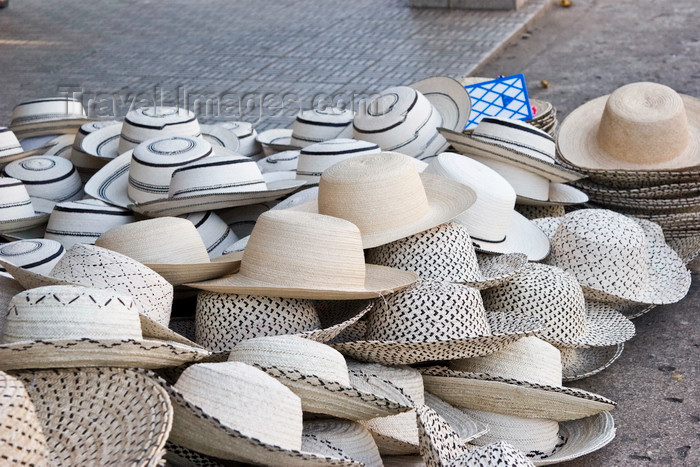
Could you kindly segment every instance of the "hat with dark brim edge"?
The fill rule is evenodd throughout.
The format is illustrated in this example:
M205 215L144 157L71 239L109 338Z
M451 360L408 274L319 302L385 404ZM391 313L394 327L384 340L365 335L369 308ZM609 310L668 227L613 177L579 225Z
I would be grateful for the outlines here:
M459 131L463 130L469 119L471 108L471 99L466 89L456 80L450 77L437 76L427 78L409 85L409 87L413 88L422 93L431 103L435 107L442 117L442 126L451 130Z
M568 382L583 379L596 374L606 369L619 358L624 348L624 342L616 345L601 347L578 348L574 347L556 347L560 350L562 363L562 378L564 382Z

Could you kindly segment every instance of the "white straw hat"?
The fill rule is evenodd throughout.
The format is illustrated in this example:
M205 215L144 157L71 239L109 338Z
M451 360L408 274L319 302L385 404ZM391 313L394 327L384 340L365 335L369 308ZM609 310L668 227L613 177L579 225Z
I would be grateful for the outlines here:
M624 348L624 344L619 344L603 347L578 348L574 347L556 347L560 350L561 356L563 381L566 382L580 380L596 374L606 369L619 358Z
M0 244L0 259L10 262L16 266L34 271L40 274L45 274L51 271L55 265L65 253L65 249L59 242L48 239L26 239L3 244ZM9 276L2 267L0 267L0 274Z
M205 140L215 147L219 147L234 152L239 152L240 143L238 138L235 133L221 124L217 123L218 124L208 125L204 124L200 125L201 133L201 138Z
M303 148L300 152L296 169L296 178L312 183L319 183L322 172L334 164L343 160L366 154L375 154L381 152L379 146L373 143L344 138L338 138L312 144Z
M235 134L239 141L239 147L237 151L240 154L256 160L263 156L263 150L261 146L257 141L257 131L255 130L250 122L236 121L231 122L224 122L220 124L221 127Z
M76 138L73 144L74 150L71 154L76 157L76 166L90 168L98 169L119 155L118 148L122 126L122 121L110 121L106 122L100 122L99 126L91 124L86 124L82 126L80 131L76 134Z
M329 418L329 419L308 420L304 422L302 438L302 450L316 452L330 456L337 456L341 453L361 463L366 467L382 467L383 463L376 444L368 430L358 423L347 420Z
M0 274L0 309L5 310L9 309L9 304L12 298L17 294L25 290L25 288L17 281L15 279L4 274ZM0 334L3 328L6 317L6 313L0 313Z
M55 97L53 98L45 98L22 102L13 108L10 124L11 128L18 138L25 138L45 135L68 134L74 134L82 124L91 121L86 116L81 102L76 99L64 97Z
M86 136L96 131L109 126L118 125L114 128L121 129L121 122L117 120L100 120L83 124L75 135L70 147L70 160L78 170L94 170L98 169L108 162L105 158L96 157L91 154L99 152L94 150L89 153L82 146Z
M0 232L6 233L26 230L44 224L48 221L50 212L53 208L54 203L48 200L30 197L25 186L21 181L8 177L0 177L0 223Z
M297 116L292 129L272 129L261 132L256 139L262 144L265 151L271 153L299 149L320 142L338 138L352 138L352 124L354 115L351 110L331 108L322 109L314 108L314 109L301 111Z
M511 185L497 173L485 165L466 157L453 153L442 153L431 161L426 173L435 174L463 184L473 189L477 195L475 203L463 213L455 217L453 222L466 226L476 250L491 253L525 253L530 261L537 261L543 259L549 254L550 247L548 238L537 226L515 211L515 193Z
M68 160L58 156L41 155L29 157L8 163L2 170L3 176L10 177L20 180L24 183L30 196L47 199L58 202L79 199L82 195L82 185L80 177L72 163Z
M184 136L200 136L201 130L195 114L190 110L179 107L171 107L157 106L151 107L137 108L128 112L122 125L117 153L121 154L136 147L140 143L154 137L179 135Z
M142 329L139 311L132 297L110 291L77 286L58 285L54 286L39 287L21 292L11 299L0 343L0 369L54 368L107 366L143 368L155 368L180 365L189 362L199 360L209 355L209 351L177 342L162 340Z
M295 172L297 168L300 150L288 150L274 153L268 156L262 158L257 161L258 166L263 174L274 172Z
M428 78L422 80L411 84L410 87L415 89L426 97L441 115L442 119L441 127L457 131L462 131L468 122L471 109L471 99L468 92L460 82L450 77L437 76Z
M202 211L179 216L193 223L206 248L210 258L213 259L220 257L226 250L230 246L239 239L236 235L222 218L213 211Z
M43 154L48 147L44 146L34 149L24 150L13 131L6 127L0 126L0 167L9 162L38 154Z

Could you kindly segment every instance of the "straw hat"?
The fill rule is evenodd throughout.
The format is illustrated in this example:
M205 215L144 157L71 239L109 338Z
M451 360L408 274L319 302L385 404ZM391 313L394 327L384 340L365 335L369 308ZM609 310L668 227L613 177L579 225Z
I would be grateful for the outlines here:
M48 239L26 239L3 244L0 244L0 259L10 262L16 266L43 274L50 272L66 251L59 242ZM0 268L0 275L10 276L1 266Z
M200 292L197 299L195 319L196 327L196 342L215 352L226 352L242 341L256 337L295 334L315 341L324 342L334 338L347 327L355 323L368 312L372 304L364 300L340 301L314 301L302 299L241 295L212 292Z
M169 282L174 285L220 277L236 271L240 264L240 256L223 258L219 261L211 261L206 248L195 226L189 220L170 217L161 217L132 223L111 228L95 240L95 245L126 255L144 264L162 276Z
M300 399L281 383L261 370L239 362L195 364L185 369L175 385L165 385L170 395L175 415L170 440L179 445L215 457L249 463L295 466L325 466L329 465L356 466L361 465L345 456L331 457L302 450L302 411Z
M0 425L3 429L0 435L0 456L6 464L15 465L49 466L49 448L33 403L21 381L3 372L0 372Z
M442 117L442 123L438 126L458 131L462 131L468 122L471 109L471 100L468 92L460 82L452 78L448 77L435 77L427 78L411 84L410 87L418 91L426 97Z
M258 217L264 212L270 210L270 203L259 203L245 206L241 206L217 211L218 214L239 239L250 235ZM298 196L296 195L307 190L300 190L291 195L287 199Z
M4 274L0 274L0 310L6 310L9 308L9 304L13 296L26 289L21 284L11 277L9 277ZM0 333L3 330L6 317L6 313L0 313Z
M202 211L179 216L189 221L194 225L205 246L210 259L214 259L221 256L229 246L238 241L238 237L222 218L213 211Z
M53 98L45 98L23 102L14 107L11 116L10 127L18 138L25 138L45 135L68 134L74 134L81 125L91 120L87 118L81 102L76 99L64 97L55 97Z
M563 205L548 205L536 206L515 204L515 210L529 220L545 217L560 217L565 215L566 211Z
M85 170L90 171L100 169L108 160L104 157L97 157L93 154L100 154L104 149L100 149L94 148L89 152L82 146L86 136L96 131L109 126L115 126L119 131L121 127L121 121L115 120L101 120L83 124L75 135L70 146L70 160L78 170Z
M46 145L35 149L24 150L13 131L6 127L0 126L0 167L9 162L38 154L43 154L47 147Z
M332 419L304 421L302 439L302 450L314 452L336 457L343 454L352 459L361 463L366 467L382 467L383 463L376 445L370 433L362 425L348 420Z
M212 125L200 125L201 133L201 138L207 141L213 146L223 148L232 152L239 153L240 142L235 133L221 124L217 123Z
M299 156L296 171L296 179L306 180L309 183L319 183L321 175L325 170L339 161L366 154L375 154L381 152L379 146L373 143L344 138L338 138L308 145L301 150Z
M33 288L19 293L11 299L0 343L0 368L4 370L35 368L52 368L110 366L120 367L155 368L180 365L187 362L199 360L209 355L206 350L177 342L163 340L152 334L158 334L159 329L142 329L139 311L132 297L110 291L84 287L59 285Z
M187 136L200 136L201 130L195 114L190 110L180 107L171 107L157 106L151 107L137 108L128 112L122 124L117 153L121 154L136 147L139 143L155 137L176 135Z
M2 176L11 177L22 181L31 196L59 202L79 199L82 195L82 185L80 177L72 163L68 160L58 156L41 155L28 157L23 159L11 162L2 169Z
M495 442L473 450L452 460L448 467L499 467L506 465L513 467L521 467L534 466L534 464L527 458L523 452L504 442Z
M26 230L44 224L48 221L50 212L53 208L54 203L48 200L30 197L25 186L21 181L8 177L0 177L0 215L0 232L6 233Z
M418 278L414 273L381 266L365 264L360 234L356 226L345 220L317 214L287 210L267 211L260 215L244 252L239 273L220 279L187 284L191 287L218 292L296 298L327 299L350 299L373 298L407 287Z
M438 175L470 187L476 194L476 201L469 209L455 217L453 221L466 227L470 235L472 242L477 250L489 253L525 253L530 261L538 261L545 258L550 253L549 239L537 226L515 211L515 193L509 183L496 172L484 165L466 157L453 153L441 153L431 162L425 173Z
M562 387L561 355L555 347L535 337L530 337L519 340L494 353L481 357L451 361L448 367L430 367L421 369L426 390L434 394L455 406L489 411L522 417L539 418L562 421L582 418L613 409L615 403L601 396L579 389Z
M508 313L486 312L479 291L465 285L422 280L412 287L375 302L375 306L368 315L365 336L357 340L344 341L334 340L331 345L346 355L359 360L389 364L403 364L437 360L447 360L489 354L524 336L533 334L542 327L533 317Z
M238 121L234 121L232 122L223 122L219 124L220 127L232 132L237 137L239 142L238 153L256 160L263 156L263 150L261 145L257 141L257 131L255 130L250 122Z
M301 398L302 408L305 412L319 413L352 420L363 420L405 412L411 409L413 403L395 386L378 378L366 377L367 383L373 386L371 391L367 392L353 384L353 379L362 378L362 374L355 374L351 378L344 358L339 352L324 344L295 336L288 335L252 338L239 343L229 353L229 361L239 361L259 368L285 385Z
M292 129L272 129L261 132L256 139L262 144L264 151L269 155L276 152L298 149L317 143L338 138L352 138L352 124L354 115L352 111L348 109L327 108L323 109L314 108L314 109L301 111L297 116Z
M547 218L533 221L551 233L552 253L546 262L574 274L581 285L587 298L612 303L628 301L651 304L675 303L686 295L690 287L691 277L683 262L673 250L665 243L663 234L659 226L647 221L629 218L613 211L597 209L576 210L561 218Z
M420 233L366 251L366 259L368 263L381 265L415 272L423 279L462 283L478 289L483 289L499 285L518 272L527 262L526 255L517 253L494 256L476 254L466 227L453 222L448 222Z
M450 425L450 426L459 438L461 443L466 443L484 434L488 431L488 427L476 421L457 408L425 390L424 397L424 403Z
M596 374L607 368L618 359L624 348L624 344L620 344L602 347L579 348L573 347L557 347L561 354L562 368L562 378L564 382L573 381L583 379Z
M257 161L258 166L263 174L274 172L294 172L296 171L300 154L300 150L285 150L287 151L276 152Z
M50 465L118 465L151 466L160 462L172 422L173 412L167 393L152 377L150 372L136 369L114 368L82 368L73 369L15 372L16 377L23 382L33 402L50 450Z
M565 161L584 170L600 170L613 169L645 171L684 169L700 165L700 99L691 96L683 95L664 85L648 82L637 82L620 87L610 94L592 100L574 110L564 121L559 132L558 147L560 154Z
M536 318L546 326L544 330L537 333L538 337L554 345L565 347L601 347L619 344L631 339L635 334L635 328L633 323L610 305L585 300L582 289L574 275L556 267L537 263L529 263L517 274L501 285L482 292L485 307L490 310L514 313L522 313Z
M191 449L186 448L171 442L172 441L167 441L165 446L166 452L163 458L168 463L165 465L174 465L180 467L226 467L225 461L214 457L208 456Z

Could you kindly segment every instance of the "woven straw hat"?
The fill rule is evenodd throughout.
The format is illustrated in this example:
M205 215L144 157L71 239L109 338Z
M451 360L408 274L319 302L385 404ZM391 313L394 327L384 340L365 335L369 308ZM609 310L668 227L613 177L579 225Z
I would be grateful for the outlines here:
M92 288L59 285L33 288L19 293L10 302L0 343L0 366L3 370L35 368L58 368L88 366L102 366L156 368L180 365L187 362L199 360L209 355L206 350L177 342L161 340L159 328L142 328L142 322L147 322L140 316L134 300L128 295Z
M618 359L624 348L624 344L621 343L616 345L601 347L580 348L572 347L557 347L561 354L562 368L562 378L564 382L580 380L596 374L607 368Z
M205 246L210 259L214 259L220 257L226 250L230 246L240 239L219 215L212 211L204 211L186 214L179 217L189 220L195 227Z
M255 130L250 122L238 121L233 121L231 122L226 122L218 123L219 126L233 133L237 138L239 142L239 146L236 152L244 156L250 157L255 160L256 160L263 156L263 150L261 145L257 141L257 131ZM203 131L206 131L206 127Z
M0 433L0 456L6 464L16 465L49 466L49 448L34 406L22 382L14 377L0 371L0 425L3 429Z
M45 98L23 102L13 108L10 124L12 131L20 138L25 138L45 135L68 134L75 134L80 126L90 120L86 116L81 102L76 99L64 97L55 97L53 98Z
M0 310L8 310L10 301L13 297L20 292L24 291L26 289L22 285L11 277L7 277L5 274L0 274ZM4 328L4 324L6 317L6 313L0 313L0 334Z
M112 228L103 234L95 241L95 245L126 255L148 266L174 285L220 277L236 271L240 264L240 255L228 255L217 261L211 261L206 248L195 226L189 220L170 217L161 217L132 223Z
M287 210L266 211L258 219L244 252L239 273L220 279L187 284L195 288L219 292L297 298L326 299L356 299L377 297L408 286L418 278L415 274L381 266L365 264L360 234L356 226L345 220L323 215Z
M615 403L601 396L578 389L562 387L561 355L555 347L535 337L529 336L487 356L453 361L447 367L429 367L421 370L426 390L456 406L532 418L541 418L560 421L582 418L613 409Z
M38 154L44 154L44 151L49 147L45 146L32 149L24 150L13 131L6 127L0 126L0 167L9 162Z
M300 150L285 150L287 151L276 152L258 160L257 163L262 173L281 172L295 172L297 167L300 154Z
M370 433L358 423L347 420L333 419L304 421L302 439L302 450L319 453L332 457L338 457L343 454L352 459L361 463L366 467L382 467L383 463L376 445Z
M201 130L194 112L181 107L171 107L158 106L154 107L147 107L130 110L127 114L122 125L118 148L118 155L136 147L140 143L155 137L176 135L191 136L200 136Z
M364 300L340 301L314 301L302 299L230 294L213 292L200 292L197 299L195 319L196 325L196 342L215 352L226 352L242 341L256 337L295 334L315 341L324 342L334 338L347 327L355 323L368 312L373 304Z
M484 434L488 431L488 427L480 423L469 417L460 410L429 392L425 391L424 396L425 405L429 407L448 423L460 439L462 443L466 443Z
M547 327L536 336L556 346L571 347L600 347L620 344L632 338L635 334L635 328L633 323L610 305L585 300L582 289L574 275L556 267L537 263L530 263L517 274L500 286L482 292L485 307L490 310L514 313L522 313L537 318Z
M560 217L565 215L565 208L561 205L546 205L542 206L522 205L516 204L515 209L518 212L528 219L531 220L543 217Z
M101 121L96 121L83 124L75 135L69 148L70 152L70 160L79 171L93 171L99 169L109 161L105 158L92 155L97 152L96 148L89 152L83 148L83 143L87 135L106 127L114 125L118 132L121 128L121 122L117 120L103 120Z
M466 89L455 79L448 77L431 77L411 84L410 87L418 91L427 98L442 117L442 122L440 126L457 131L463 130L468 121L471 109L471 99Z
M537 261L543 259L549 254L550 247L548 238L537 226L515 211L515 193L509 183L497 173L488 167L469 158L453 153L441 153L431 161L426 171L468 186L476 192L476 201L471 207L454 218L453 222L464 225L470 234L472 243L477 250L489 253L525 253L530 261Z
M352 111L348 109L343 110L335 108L318 109L314 109L301 111L297 116L292 129L272 129L261 132L257 137L258 142L262 145L265 152L268 156L276 152L295 150L324 141L340 138L351 138L353 133L352 124L354 115Z
M80 177L72 163L68 160L58 156L47 155L33 156L11 162L4 167L2 171L3 176L10 177L20 180L24 183L30 196L47 199L58 202L79 199L82 195L82 183Z
M552 252L546 262L574 274L581 285L586 298L613 303L628 301L650 304L676 303L686 295L690 287L691 277L683 262L673 250L665 243L663 234L659 226L647 221L629 218L613 211L597 209L585 209L572 212L561 218L546 218L533 221L551 233Z
M637 82L620 87L610 94L592 100L574 110L562 123L558 139L558 149L563 159L569 163L584 170L598 170L615 169L645 171L682 169L700 165L700 99L680 94L668 87L657 83Z
M50 212L53 208L54 203L48 200L30 197L25 186L21 181L8 177L0 177L0 227L0 232L7 233L21 231L42 225L48 221Z
M532 317L505 313L486 312L478 290L464 285L432 281L421 280L412 287L375 302L375 306L368 315L365 336L355 340L336 339L331 344L339 351L358 360L390 364L405 364L436 360L447 360L489 354L524 336L533 334L542 328L540 323Z
M261 370L239 362L193 364L184 371L174 386L166 385L174 409L175 417L169 440L175 443L211 456L242 462L272 465L305 466L360 466L357 462L351 460L344 455L335 457L302 451L302 411L300 399L281 383Z
M33 402L50 450L50 465L117 465L148 466L157 465L165 453L164 448L173 419L173 412L167 393L148 371L122 368L70 368L72 369L14 372L17 378L23 382Z
M383 152L381 153L355 157L340 162L327 169L320 177L318 200L294 208L346 219L358 226L362 234L363 248L370 248L385 244L423 231L448 221L465 211L477 200L472 189L457 182L433 175L419 174L410 157L397 153Z
M526 255L518 253L493 256L476 254L466 227L453 222L448 222L428 230L366 251L366 259L368 263L381 265L415 272L423 279L462 283L478 289L483 289L499 285L518 272L527 262Z
M309 183L319 183L321 175L326 169L340 161L354 157L367 154L375 154L381 152L379 146L373 143L344 138L338 138L309 145L303 148L300 152L296 169L296 179L306 180Z
M4 244L0 244L0 259L10 262L16 266L34 271L40 274L45 274L52 270L55 265L65 253L65 249L59 242L48 239L25 239ZM1 266L0 268L0 275L10 276Z
M254 338L238 343L229 353L229 361L239 361L259 368L285 385L301 398L302 408L305 412L319 413L352 420L362 420L396 414L410 410L413 404L400 390L392 384L379 378L366 377L368 385L372 385L372 390L367 392L353 384L353 380L364 377L361 373L355 373L350 377L344 357L337 351L326 345L296 336L287 335Z
M473 450L459 457L452 460L448 467L499 467L506 465L513 467L521 467L534 466L534 464L527 458L523 452L504 442L495 442Z

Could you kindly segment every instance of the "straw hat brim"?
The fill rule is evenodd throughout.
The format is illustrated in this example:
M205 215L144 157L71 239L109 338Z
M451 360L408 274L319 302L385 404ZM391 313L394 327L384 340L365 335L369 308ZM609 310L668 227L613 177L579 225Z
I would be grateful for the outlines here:
M51 140L52 142L38 148L32 149L25 151L4 156L0 156L0 168L6 164L13 161L36 155L41 155L46 154L53 147L58 144L58 141Z
M597 133L606 104L610 95L601 96L582 105L569 114L560 127L557 143L559 153L563 160L573 166L585 170L633 170L638 171L671 170L688 168L700 165L700 99L691 96L680 94L684 105L687 118L690 141L685 150L671 160L654 163L639 164L614 158L601 148L597 139Z
M166 389L170 395L175 417L169 440L184 447L197 451L203 454L229 460L266 465L283 465L293 467L317 466L321 467L334 466L361 467L361 464L348 458L336 458L323 456L318 454L283 448L279 446L264 442L223 424L219 420L190 401L174 387L164 382Z
M326 342L333 339L347 328L355 324L371 310L374 305L372 301L365 301L352 300L348 301L321 301L313 302L321 322L321 328L302 332L298 334L299 336L319 342Z
M98 159L104 162L115 158L119 155L118 148L122 125L121 121L94 131L86 135L80 143L80 149L90 158Z
M576 336L553 339L546 336L537 336L542 339L556 346L569 347L602 347L620 344L625 342L635 336L635 325L624 315L608 304L591 301L586 301L586 328L584 332Z
M530 459L536 466L553 464L572 460L600 449L610 443L615 438L616 430L613 417L609 412L604 412L590 417L560 423L559 437L566 439L565 443L556 449L552 455L544 458L531 457Z
M83 124L94 122L94 119L80 117L78 118L55 119L47 120L38 120L32 123L17 125L11 125L11 129L19 139L47 135L70 134L75 134Z
M527 255L520 253L511 253L499 255L477 255L477 259L481 278L475 281L463 281L461 283L477 289L482 290L500 285L519 272L527 263Z
M459 152L466 155L473 154L509 163L515 166L540 175L554 183L564 183L584 178L583 174L558 164L548 162L514 150L505 146L484 142L474 138L470 134L454 131L444 128L438 128L439 131L454 148Z
M471 109L471 99L468 92L457 80L447 77L431 77L408 85L423 94L431 103L435 107L442 117L442 126L449 129L457 131L462 131L468 122Z
M574 388L537 384L510 378L505 378L488 374L457 371L444 367L421 368L425 389L455 406L526 418L539 418L560 421L579 419L615 408L614 402L596 394Z
M214 146L218 146L229 150L235 152L240 148L240 142L238 138L233 132L219 126L215 125L200 124L201 137Z
M472 242L476 250L481 252L502 254L513 253L522 253L526 254L529 261L538 261L542 260L548 256L550 252L550 242L548 237L538 226L518 212L513 210L511 216L507 232L504 240L499 242L491 242L472 236Z
M319 288L312 286L287 286L265 282L237 274L213 280L185 284L189 287L216 292L279 297L330 300L345 300L375 298L404 288L415 282L418 277L415 273L377 265L365 265L365 281L363 289L351 288Z
M268 151L272 154L277 152L281 152L289 150L297 150L301 148L291 144L293 130L289 129L270 129L260 132L257 136L257 140L263 147L266 152Z
M233 252L224 258L220 257L207 263L190 263L168 264L163 263L155 264L145 264L163 277L174 286L181 285L186 283L197 282L220 277L237 272L240 266L242 256L242 252Z
M562 378L564 382L568 382L583 379L596 374L606 369L620 357L625 345L621 343L616 345L601 347L578 348L574 347L558 347L561 353L562 369Z
M377 247L427 230L449 221L465 211L476 202L476 194L471 188L458 182L432 174L421 173L420 176L428 202L428 213L412 223L387 229L382 231L367 233L361 232L362 240L364 249ZM290 210L318 213L318 198L306 203L286 208Z
M429 392L425 390L424 395L425 404L433 410L445 420L459 437L462 442L466 443L488 432L488 427L470 417L464 412L455 407Z
M19 232L39 226L47 223L51 214L37 212L35 211L34 215L30 217L0 221L0 232L5 233L10 233Z
M523 337L535 334L542 328L540 322L528 316L522 316L511 313L487 312L486 314L491 330L491 334L439 341L412 342L390 341L371 341L361 340L340 342L336 341L327 343L345 355L361 361L374 362L390 365L409 364L430 361L460 359L486 355L500 350L509 344Z
M88 195L103 202L120 207L125 208L133 202L127 196L128 179L128 175L132 153L134 151L130 150L111 160L96 172L86 183L84 187L84 192Z
M564 205L581 204L586 203L589 199L588 195L584 192L568 184L556 183L550 183L548 200L540 200L517 195L516 203L526 205L538 206L557 205Z

